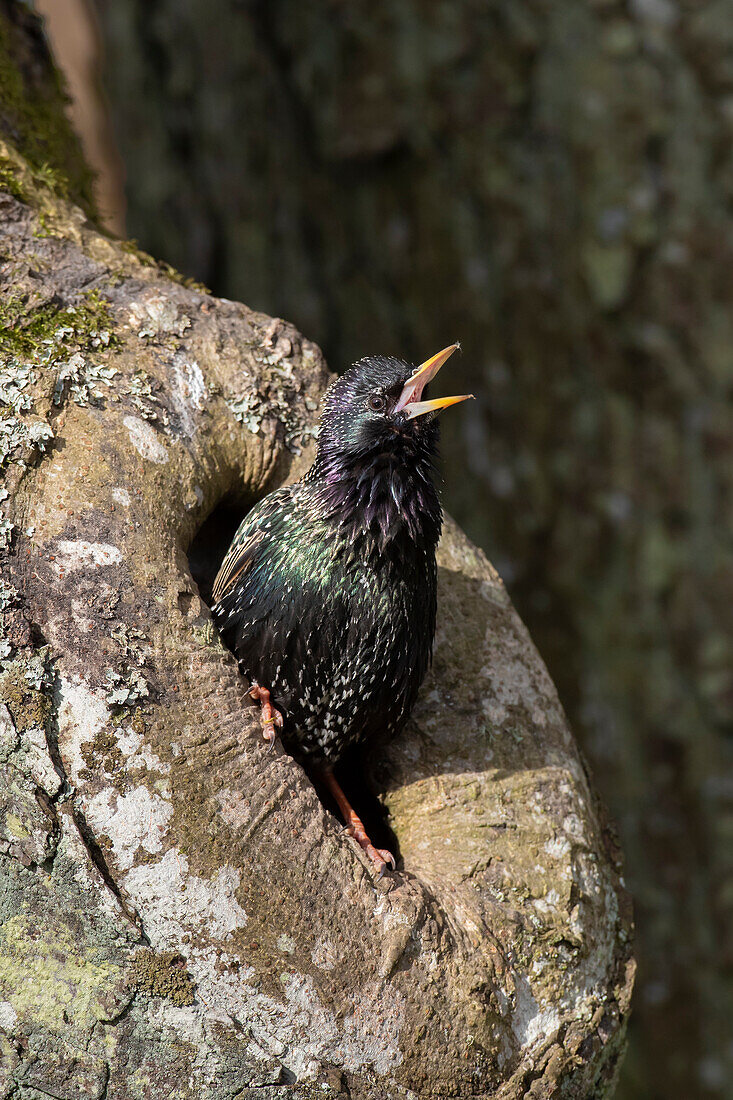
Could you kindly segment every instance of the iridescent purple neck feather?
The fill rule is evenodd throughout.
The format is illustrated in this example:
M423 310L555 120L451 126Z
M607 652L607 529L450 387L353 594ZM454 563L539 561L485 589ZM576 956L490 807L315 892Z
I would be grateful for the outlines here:
M408 424L395 424L369 411L365 398L380 383L387 398L395 401L413 368L400 360L372 358L358 364L333 384L328 394L320 431L317 457L306 478L316 489L324 518L337 519L340 529L356 540L361 535L372 536L382 553L392 544L408 540L421 549L435 548L442 525L442 512L434 481L437 475L435 466L439 433L437 422L432 417Z

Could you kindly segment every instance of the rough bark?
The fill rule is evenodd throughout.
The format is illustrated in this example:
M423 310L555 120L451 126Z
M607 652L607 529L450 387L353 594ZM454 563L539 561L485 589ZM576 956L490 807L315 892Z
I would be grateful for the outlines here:
M380 752L376 781L405 869L377 884L361 853L321 804L302 770L278 748L268 756L234 662L219 642L187 557L194 542L202 586L214 566L198 533L222 502L238 508L298 472L310 458L319 398L328 377L320 352L291 326L183 284L126 245L108 239L59 193L58 181L1 143L1 195L0 463L3 467L0 708L0 1095L106 1097L384 1096L601 1097L608 1094L619 1062L632 980L627 899L619 879L618 858L544 666L491 566L451 522L440 545L439 631L433 668L405 736Z
M215 22L206 1L161 0L152 19L144 0L97 5L106 43L106 82L128 171L129 232L218 291L282 313L313 335L338 370L369 348L415 355L460 337L465 354L449 366L458 391L474 390L480 398L445 423L446 487L452 509L465 529L490 553L540 648L620 828L638 917L640 974L624 1098L720 1096L732 1082L733 740L730 400L733 335L731 109L731 5L717 0L456 0L450 3L378 0L368 3L222 2Z

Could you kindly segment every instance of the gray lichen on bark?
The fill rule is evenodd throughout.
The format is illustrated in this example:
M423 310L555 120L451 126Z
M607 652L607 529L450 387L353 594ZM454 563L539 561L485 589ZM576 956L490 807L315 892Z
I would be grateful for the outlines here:
M143 1098L272 1095L583 1097L607 1095L618 1064L632 980L628 908L614 848L546 671L491 565L450 522L440 547L439 627L433 667L405 736L383 751L376 776L406 869L378 885L360 851L321 805L301 769L278 749L268 756L232 657L222 648L189 568L186 549L222 499L242 507L285 479L297 477L311 458L316 410L328 377L320 352L291 326L189 287L102 235L7 144L0 152L11 187L1 194L0 454L4 472L0 756L6 781L0 799L0 1094Z

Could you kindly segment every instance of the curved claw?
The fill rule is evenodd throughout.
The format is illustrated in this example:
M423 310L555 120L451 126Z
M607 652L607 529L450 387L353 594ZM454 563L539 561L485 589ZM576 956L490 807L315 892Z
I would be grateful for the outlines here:
M380 881L387 872L388 866L394 871L396 867L396 862L394 856L389 850L383 849L376 849L375 851L384 862L378 872L377 877L377 881ZM374 860L370 853L370 857L374 863Z
M388 865L393 871L396 867L396 862L392 853L386 849L377 849L371 842L363 829L351 824L345 830L349 836L355 839L370 860L377 872L377 882L387 873Z

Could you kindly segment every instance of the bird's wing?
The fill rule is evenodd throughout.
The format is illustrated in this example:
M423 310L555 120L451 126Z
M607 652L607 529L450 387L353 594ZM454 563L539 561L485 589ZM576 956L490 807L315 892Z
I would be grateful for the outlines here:
M289 486L269 494L252 509L238 529L215 579L212 594L215 601L221 601L252 565L259 551L267 540L269 530L287 505L291 492Z

